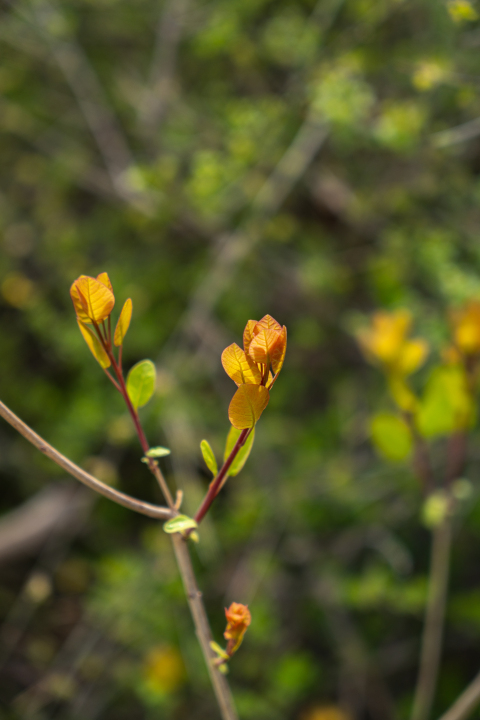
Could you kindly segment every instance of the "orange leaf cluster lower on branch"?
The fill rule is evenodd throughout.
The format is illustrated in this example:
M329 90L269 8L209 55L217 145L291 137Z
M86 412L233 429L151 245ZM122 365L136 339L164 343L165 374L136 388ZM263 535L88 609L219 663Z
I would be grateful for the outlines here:
M232 425L238 429L245 429L253 427L261 415L269 400L269 391L282 367L285 357L287 338L287 330L268 314L259 321L249 320L245 328L243 336L244 350L235 343L227 347L222 354L222 364L226 372L238 387L229 407L229 418Z
M228 641L226 653L230 656L237 650L241 643L247 629L251 622L251 614L247 606L240 603L232 602L228 609L224 609L227 621L227 626L223 636Z

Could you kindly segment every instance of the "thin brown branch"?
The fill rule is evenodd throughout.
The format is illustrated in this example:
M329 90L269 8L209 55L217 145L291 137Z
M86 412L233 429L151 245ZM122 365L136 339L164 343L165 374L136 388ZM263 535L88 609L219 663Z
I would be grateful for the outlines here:
M480 672L461 694L452 706L439 720L464 720L469 717L471 713L480 703Z
M442 522L433 529L432 538L431 564L429 585L421 652L420 665L412 712L410 720L427 720L430 716L436 688L440 663L450 563L452 524L451 512L449 511Z
M58 451L37 434L5 405L0 401L0 415L5 420L33 445L67 472L88 487L102 495L127 508L150 517L164 520L172 517L172 511L168 508L154 505L141 501L123 493L103 483L78 466Z
M239 720L235 708L229 685L225 677L212 662L217 658L210 646L212 635L202 599L202 594L197 585L186 540L179 534L172 534L172 541L175 554L182 579L187 599L195 626L196 632L204 657L221 714L223 720Z

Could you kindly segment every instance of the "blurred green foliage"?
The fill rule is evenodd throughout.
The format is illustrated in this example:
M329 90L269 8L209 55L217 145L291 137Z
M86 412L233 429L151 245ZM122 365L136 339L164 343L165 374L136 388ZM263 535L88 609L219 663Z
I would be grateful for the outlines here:
M386 463L371 450L370 416L392 410L382 380L363 360L352 335L374 308L410 308L418 332L431 343L431 358L412 382L420 389L446 338L448 309L480 293L479 17L476 3L396 0L138 0L0 1L0 273L1 399L67 456L134 496L160 502L121 402L93 360L77 328L67 289L78 275L109 271L119 309L129 296L135 308L123 355L127 369L146 356L157 362L156 394L142 413L151 443L171 447L172 455L160 460L170 482L185 490L184 512L193 513L209 482L198 444L206 436L220 458L228 431L227 407L235 388L220 366L221 350L240 338L246 320L270 313L289 330L289 345L284 369L257 429L255 445L243 472L230 480L201 530L195 560L217 641L222 639L225 606L233 600L248 603L254 619L229 675L243 720L346 720L337 705L355 719L383 720L407 714L412 696L428 562L428 532L421 524L421 491L406 462ZM56 534L2 564L0 579L1 638L8 651L0 660L0 717L5 720L213 718L215 709L166 535L153 522L99 499L72 536ZM446 708L478 669L478 547L480 542L477 464L478 431L473 430L467 475L474 490L463 503L454 543L452 594L437 713ZM1 508L5 515L51 483L64 483L63 473L5 425L0 426ZM424 417L447 422L430 385L425 394ZM26 595L27 580L42 571L45 593ZM435 440L435 463L441 468L445 449L441 437Z

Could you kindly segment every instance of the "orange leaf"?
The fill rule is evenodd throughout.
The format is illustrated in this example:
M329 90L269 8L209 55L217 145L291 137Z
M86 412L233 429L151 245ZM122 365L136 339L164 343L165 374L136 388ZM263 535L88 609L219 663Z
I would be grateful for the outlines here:
M90 319L86 313L83 304L76 286L76 280L72 285L70 289L70 294L73 302L76 315L78 320L85 323L91 323ZM86 305L86 299L82 296L84 302Z
M112 364L106 352L95 333L86 325L77 318L79 328L87 344L93 355L102 368L107 368Z
M282 335L281 339L271 352L271 362L273 371L276 375L280 371L283 365L286 352L287 340L287 330L285 325L282 330Z
M117 347L123 345L123 340L128 330L130 324L133 308L132 301L129 297L125 302L121 312L115 329L114 338L114 343Z
M115 300L113 293L106 285L94 278L82 275L73 284L70 292L75 309L80 320L90 323L93 322L100 323L109 316L114 306Z
M222 364L227 374L237 385L246 384L260 384L262 377L260 371L251 358L234 342L224 350L221 357Z
M253 427L260 417L269 400L269 392L263 385L241 384L233 397L229 407L228 414L231 424L238 429L244 429Z
M260 363L270 366L273 356L280 358L281 354L281 347L284 336L282 327L279 332L277 329L269 329L261 328L259 332L255 334L249 348L249 355L256 363Z
M243 337L243 341L244 349L245 353L248 353L249 347L254 335L254 329L257 325L257 321L253 320L248 320L244 330Z
M112 293L113 295L113 288L111 282L107 273L103 272L98 275L96 279L100 282L104 284Z
M253 332L255 336L261 329L270 330L272 329L278 332L282 332L282 326L271 316L267 314L257 323L255 328Z

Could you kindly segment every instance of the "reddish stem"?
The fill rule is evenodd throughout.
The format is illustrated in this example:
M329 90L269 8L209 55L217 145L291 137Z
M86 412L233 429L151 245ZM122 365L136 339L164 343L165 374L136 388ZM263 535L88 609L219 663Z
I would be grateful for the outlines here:
M213 501L220 490L227 473L240 449L244 444L253 428L247 428L242 431L238 439L229 456L223 465L215 479L211 483L206 495L197 512L194 518L198 525L207 513Z

